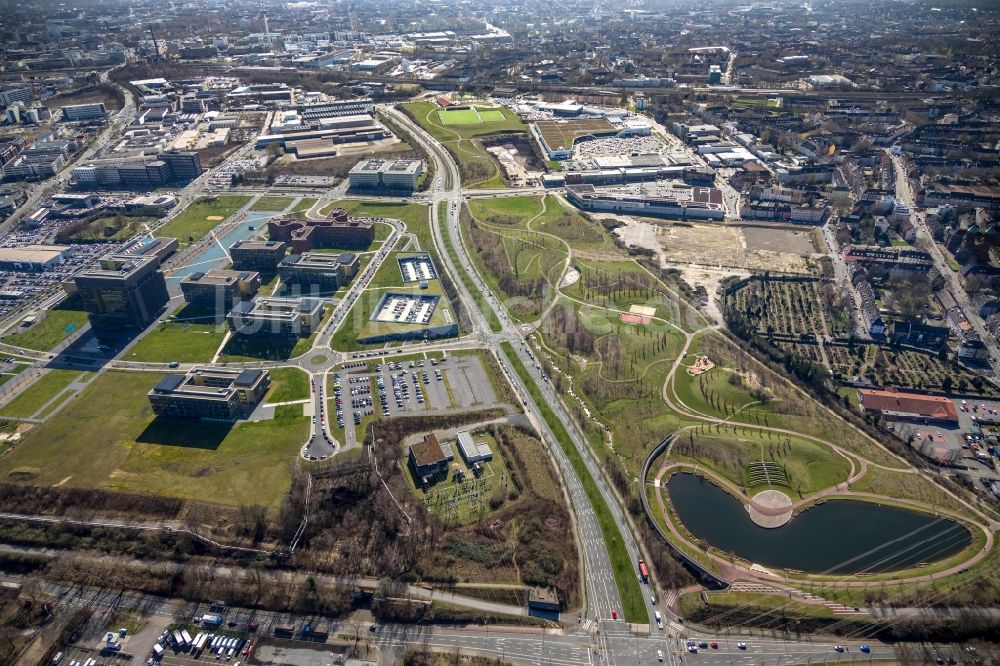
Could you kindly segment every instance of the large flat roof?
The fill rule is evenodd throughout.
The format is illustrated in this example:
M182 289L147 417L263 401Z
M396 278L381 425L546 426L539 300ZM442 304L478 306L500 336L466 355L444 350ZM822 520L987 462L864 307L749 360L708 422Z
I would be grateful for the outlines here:
M914 416L938 420L957 421L958 417L957 410L952 400L945 397L903 392L893 390L859 389L861 403L864 409L902 416Z

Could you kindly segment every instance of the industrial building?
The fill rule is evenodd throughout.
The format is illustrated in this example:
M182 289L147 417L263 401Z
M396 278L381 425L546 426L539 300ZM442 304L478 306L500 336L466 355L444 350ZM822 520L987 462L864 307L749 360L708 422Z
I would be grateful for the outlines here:
M260 288L261 278L258 272L213 269L205 272L194 272L181 280L180 287L186 302L197 307L215 309L226 312L236 303L253 297Z
M107 110L103 102L93 103L63 106L61 107L62 119L68 122L87 121L102 118L107 115Z
M457 436L458 448L466 464L470 466L481 462L493 460L493 453L488 444L484 442L476 442L470 431L458 431Z
M370 158L359 161L349 172L348 176L351 189L360 190L383 190L389 192L409 193L416 189L418 181L423 170L423 161L418 159L408 159L386 160Z
M243 336L255 336L291 339L309 336L317 329L322 319L323 303L318 299L304 297L286 298L258 296L248 301L242 301L234 305L227 318L231 329L237 334Z
M707 187L694 187L672 188L653 183L649 184L598 189L591 185L566 186L567 199L582 209L590 211L624 213L649 216L665 217L673 219L724 220L725 210L721 191Z
M352 253L343 253L339 254L308 252L301 254L290 254L283 258L278 267L278 273L284 283L315 288L325 291L333 291L346 284L356 275L360 265L360 261L357 255Z
M362 218L351 218L343 208L334 208L325 218L318 220L294 217L280 217L268 221L268 232L271 240L289 243L292 251L299 254L320 248L366 249L375 239L374 224L369 220Z
M228 369L196 367L185 375L167 374L147 394L153 412L160 417L226 421L234 421L248 416L264 397L269 385L268 372L256 369Z
M448 465L454 459L454 455L449 446L440 443L434 433L425 434L424 440L411 446L408 455L408 464L415 481L421 487L426 488L438 481L447 478Z
M287 243L273 240L241 240L236 242L229 247L229 253L233 264L233 268L237 270L252 270L270 274L275 273L287 250Z
M8 271L39 272L60 264L72 251L70 246L45 245L26 245L21 247L7 248L0 248L0 270Z
M99 332L144 327L153 321L163 310L169 299L165 279L159 268L160 261L156 256L142 255L112 254L103 258L96 264L78 273L73 280L75 292L79 294L83 309L88 312L88 318L93 329Z

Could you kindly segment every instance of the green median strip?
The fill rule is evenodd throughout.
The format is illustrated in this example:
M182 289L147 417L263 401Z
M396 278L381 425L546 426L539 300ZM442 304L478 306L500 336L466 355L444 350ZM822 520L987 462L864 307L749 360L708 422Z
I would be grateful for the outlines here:
M609 555L614 575L622 600L622 616L625 621L631 623L648 623L644 595L637 579L637 564L632 561L619 532L618 526L576 446L520 360L510 342L502 342L501 346L507 358L522 381L552 432L572 465L595 512Z
M447 205L442 205L438 210L438 216L441 227L444 246L452 262L456 267L460 279L475 301L477 306L485 317L490 328L494 332L500 332L502 328L501 322L494 311L486 302L485 296L475 286L467 272L458 268L461 264L457 257L457 253L447 229Z

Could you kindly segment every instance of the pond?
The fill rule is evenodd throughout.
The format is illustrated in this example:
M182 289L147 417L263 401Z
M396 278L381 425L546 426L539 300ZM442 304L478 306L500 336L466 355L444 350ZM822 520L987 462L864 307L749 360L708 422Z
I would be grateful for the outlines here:
M900 508L853 500L831 500L804 511L780 528L772 529L755 526L741 502L714 484L694 474L681 473L673 476L667 483L667 491L675 511L690 533L717 548L763 566L792 569L806 572L849 574L898 570L948 557L969 545L972 535L966 527L954 521Z

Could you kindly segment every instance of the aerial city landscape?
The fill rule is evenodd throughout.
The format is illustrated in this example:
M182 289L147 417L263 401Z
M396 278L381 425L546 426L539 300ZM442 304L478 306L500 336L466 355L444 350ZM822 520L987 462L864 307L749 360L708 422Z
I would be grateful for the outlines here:
M1000 4L970 0L512 2L372 0L5 2L0 34L0 665L557 665L781 666L843 663L1000 665Z

